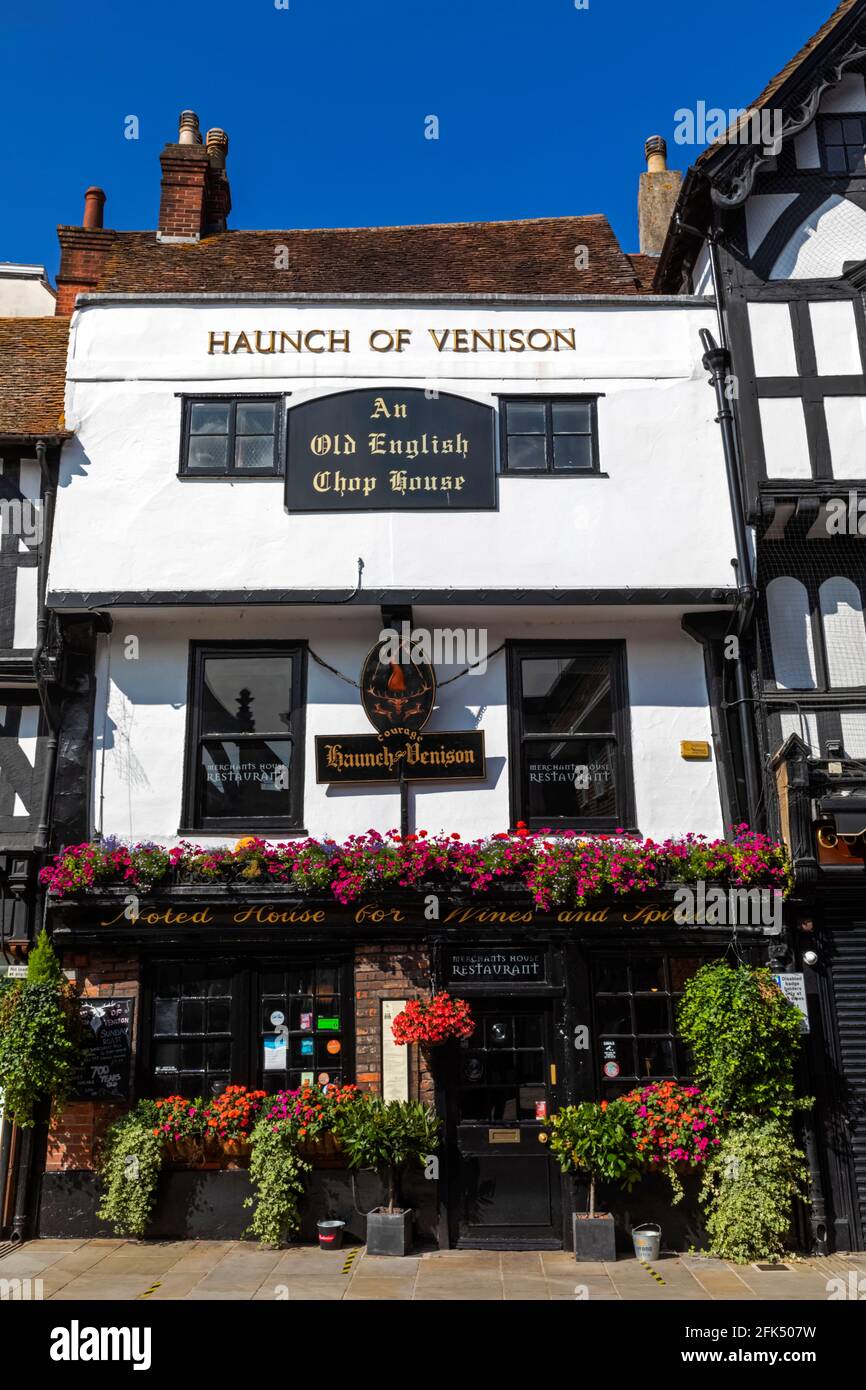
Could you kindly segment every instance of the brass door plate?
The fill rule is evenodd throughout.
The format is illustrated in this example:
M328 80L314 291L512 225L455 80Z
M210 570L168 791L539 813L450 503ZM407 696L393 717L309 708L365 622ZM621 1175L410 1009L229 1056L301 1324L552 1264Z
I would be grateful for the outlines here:
M521 1139L520 1130L504 1129L490 1129L488 1132L488 1143L513 1144L519 1144Z

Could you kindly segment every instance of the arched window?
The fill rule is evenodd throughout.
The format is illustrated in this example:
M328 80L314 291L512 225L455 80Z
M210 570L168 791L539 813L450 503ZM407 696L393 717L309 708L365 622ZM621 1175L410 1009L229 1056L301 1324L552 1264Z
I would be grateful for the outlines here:
M831 688L841 688L866 686L866 624L864 618L862 597L856 584L848 578L835 576L821 583L819 594L820 611L823 625L826 654L828 683Z
M789 690L813 690L817 687L815 656L808 595L805 585L793 577L785 576L772 580L767 587L767 605L773 660L774 676L777 688Z

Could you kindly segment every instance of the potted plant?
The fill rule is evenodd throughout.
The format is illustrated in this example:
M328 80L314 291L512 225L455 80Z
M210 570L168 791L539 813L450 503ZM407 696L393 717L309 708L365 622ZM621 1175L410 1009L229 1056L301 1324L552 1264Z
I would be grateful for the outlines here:
M599 1180L616 1181L628 1191L640 1178L639 1162L633 1132L632 1109L619 1099L611 1102L588 1102L564 1108L548 1121L551 1150L558 1158L562 1171L585 1174L589 1182L588 1213L573 1213L573 1235L576 1261L614 1261L616 1257L614 1220L612 1215L596 1211L596 1187Z
M204 1166L205 1156L204 1138L205 1134L204 1104L201 1098L187 1099L177 1094L152 1101L156 1122L155 1133L163 1145L165 1158L172 1166L199 1167Z
M207 1105L203 1113L204 1132L206 1146L231 1159L249 1160L252 1130L265 1102L269 1099L268 1094L261 1090L248 1090L245 1086L230 1085Z
M397 1045L418 1044L423 1048L441 1044L453 1039L463 1040L471 1036L476 1027L468 1001L449 995L447 991L440 991L430 1000L410 1000L393 1021L392 1034Z
M29 956L27 980L3 979L0 983L0 1086L7 1119L23 1128L32 1128L37 1122L39 1106L47 1099L54 1107L59 1107L74 1089L76 1068L80 1060L80 1023L76 990L65 977L44 928Z
M364 1097L343 1108L339 1118L337 1132L353 1169L371 1169L377 1172L385 1185L387 1203L367 1213L367 1252L371 1255L401 1256L409 1253L412 1242L412 1211L399 1205L398 1184L400 1171L409 1163L421 1164L439 1144L439 1121L434 1111L419 1102L387 1101L374 1097Z

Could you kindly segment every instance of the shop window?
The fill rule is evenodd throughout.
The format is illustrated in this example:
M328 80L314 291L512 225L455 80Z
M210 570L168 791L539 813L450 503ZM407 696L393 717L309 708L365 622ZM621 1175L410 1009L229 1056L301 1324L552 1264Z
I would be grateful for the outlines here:
M824 169L832 174L866 174L866 134L863 117L858 114L838 117L823 117L819 123L822 137Z
M593 986L595 998L595 1031L601 1071L601 1091L603 1098L613 1099L637 1086L666 1079L688 1080L691 1064L687 1050L676 1034L676 1010L687 980L705 963L705 958L657 953L636 953L597 959L593 965Z
M182 475L251 477L277 475L280 471L280 398L250 396L235 398L211 396L197 399L186 398L183 403L183 427L180 471Z
M624 644L556 643L513 645L510 649L511 766L513 819L534 828L632 829L634 822Z
M504 399L501 404L502 472L509 474L585 474L599 471L596 397L533 397Z
M259 1036L260 1084L266 1090L295 1089L306 1083L342 1084L343 1078L344 1025L341 989L341 970L337 963L285 967L281 965L267 969L261 974Z
M232 1009L235 986L235 972L227 962L162 963L157 969L153 995L151 1059L152 1089L155 1095L211 1096L224 1083L228 1083L233 1073Z
M253 958L158 960L149 967L145 1016L148 1020L140 1059L142 1092L158 1096L176 1094L207 1099L230 1083L269 1090L296 1089L306 1082L322 1085L339 1084L351 1079L354 1064L352 967L347 958L335 956L317 960Z
M185 823L187 828L257 831L299 829L302 821L305 649L301 644L236 642L220 646L192 643L187 744Z

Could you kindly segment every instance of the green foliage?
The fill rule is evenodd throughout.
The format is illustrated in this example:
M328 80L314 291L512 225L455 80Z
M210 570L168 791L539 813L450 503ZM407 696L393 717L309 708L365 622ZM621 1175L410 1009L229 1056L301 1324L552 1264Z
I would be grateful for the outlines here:
M789 1115L797 1104L794 1093L794 1065L800 1046L800 1011L779 989L768 969L754 969L720 960L705 965L687 982L678 1014L678 1030L693 1055L695 1076L709 1102L730 1115L747 1114Z
M22 1127L33 1127L38 1103L47 1096L54 1105L62 1104L72 1087L79 1050L79 1035L74 992L65 982L61 988L55 983L32 983L28 980L9 983L0 994L0 1088L4 1093L6 1115ZM40 970L46 968L44 955Z
M40 931L36 944L30 952L28 957L27 984L48 984L59 988L65 984L65 978L51 941L44 928Z
M704 1172L701 1197L707 1213L707 1227L713 1253L720 1258L743 1263L776 1259L783 1253L791 1228L792 1205L797 1199L808 1200L808 1167L803 1152L794 1144L788 1119L774 1117L743 1116L732 1126Z
M335 1131L348 1156L351 1167L373 1169L387 1182L388 1212L396 1211L398 1202L397 1179L400 1170L409 1163L421 1164L439 1145L440 1122L434 1111L419 1102L387 1101L374 1097L363 1097L345 1106L339 1114Z
M271 1117L262 1117L253 1128L250 1167L250 1177L256 1189L255 1197L246 1198L245 1205L256 1208L248 1230L266 1245L277 1247L298 1229L300 1222L298 1202L304 1190L304 1178L313 1166L298 1155L298 1127L293 1118L276 1121Z
M589 1176L589 1215L595 1215L595 1184L601 1180L616 1181L628 1190L640 1179L640 1160L633 1135L634 1117L631 1107L621 1100L611 1102L584 1102L576 1106L565 1107L546 1123L551 1132L550 1148L557 1158L563 1172L583 1172Z
M163 1140L155 1130L155 1113L151 1102L140 1102L138 1106L113 1124L107 1134L100 1165L103 1191L97 1215L111 1225L119 1236L140 1237L144 1235L153 1209L163 1153Z

